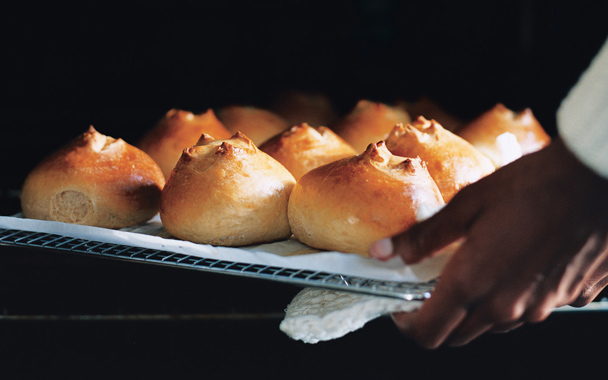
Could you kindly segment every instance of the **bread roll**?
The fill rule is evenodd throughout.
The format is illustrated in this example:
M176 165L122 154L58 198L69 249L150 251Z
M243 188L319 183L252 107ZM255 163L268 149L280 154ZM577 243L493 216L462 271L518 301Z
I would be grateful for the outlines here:
M138 224L146 221L158 213L161 190L165 182L160 168L146 153L120 139L116 139L99 133L91 126L88 131L42 161L29 173L24 182L21 193L21 204L24 217L109 228L120 228Z
M458 131L458 135L471 143L484 154L489 157L496 167L501 167L523 155L537 151L549 144L551 139L542 127L529 108L517 113L510 110L502 104L499 103L491 109L483 113Z
M289 126L288 121L275 113L265 109L250 106L229 105L218 110L217 115L218 119L223 123L229 132L233 134L238 131L250 138L257 147L270 138L286 130Z
M482 178L496 170L490 160L464 139L443 128L438 122L420 116L410 124L397 124L390 133L386 141L386 145L393 155L408 157L420 157L426 164L428 171L437 184L445 201L448 202L461 188Z
M295 126L284 132L273 137L260 146L259 149L265 152L285 166L297 180L304 174L312 169L336 160L355 155L356 151L350 145L328 128L323 126L314 128L305 123Z
M210 135L203 135L196 146L185 149L163 190L161 198L160 216L164 226L169 233L178 238L198 243L227 246L239 246L285 239L291 235L287 217L288 198L295 182L293 176L278 162L260 150L244 134L238 133L229 139L215 140Z
M383 103L374 102L367 100L360 100L353 109L332 127L332 130L353 146L355 150L359 153L363 152L370 143L375 143L385 139L396 123L409 123L411 119L408 113L404 110L400 108L390 106Z
M405 158L392 155L383 141L370 145L364 153L327 164L312 170L302 176L295 186L290 197L288 211L290 226L295 237L305 244L318 249L338 251L366 256L370 244L378 239L392 236L405 230L416 222L419 207L438 208L444 203L440 191L428 172L423 162L417 158Z
M229 138L231 134L221 122L217 118L212 109L200 114L195 114L188 111L176 109L171 109L159 121L153 128L144 135L137 145L152 157L160 167L165 177L167 179L181 155L184 149L195 144L203 133L210 135L217 139Z

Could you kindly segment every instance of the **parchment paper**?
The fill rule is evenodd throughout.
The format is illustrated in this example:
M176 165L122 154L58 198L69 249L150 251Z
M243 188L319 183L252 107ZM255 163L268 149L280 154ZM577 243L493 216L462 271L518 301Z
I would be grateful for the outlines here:
M314 250L293 238L267 244L234 248L198 244L173 238L164 228L158 216L138 226L117 230L71 224L59 222L28 219L19 214L12 216L0 216L0 228L13 229L49 233L95 241L161 250L201 257L238 262L327 272L388 281L420 282L427 281L437 276L443 264L443 259L425 262L423 266L407 266L398 258L385 262L381 262L355 254Z

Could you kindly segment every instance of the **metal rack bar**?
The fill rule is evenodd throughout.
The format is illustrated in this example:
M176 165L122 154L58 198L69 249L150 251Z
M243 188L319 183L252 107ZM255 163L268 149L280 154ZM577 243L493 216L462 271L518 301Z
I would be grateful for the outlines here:
M27 247L50 249L72 253L176 267L194 270L227 274L283 282L305 287L316 287L410 300L423 300L428 298L434 286L434 282L424 283L415 283L386 281L342 275L342 274L245 263L205 258L160 250L101 242L53 234L10 229L0 229L0 245L8 246Z

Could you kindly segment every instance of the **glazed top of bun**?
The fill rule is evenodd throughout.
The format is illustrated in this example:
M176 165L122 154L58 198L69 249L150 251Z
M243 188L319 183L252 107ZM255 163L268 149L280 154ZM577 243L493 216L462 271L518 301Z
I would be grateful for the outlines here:
M198 114L183 110L175 109L171 109L164 115L152 129L145 134L137 145L157 162L166 178L168 178L184 149L195 144L203 133L207 133L217 139L228 138L232 135L217 118L212 109L208 109L206 112Z
M332 130L353 146L355 150L359 153L363 152L369 144L384 140L396 123L407 123L411 121L409 114L403 109L397 107L393 107L383 103L366 100L360 100L353 109L333 126Z
M499 102L492 108L483 113L458 131L458 135L468 141L490 158L496 167L501 167L519 156L534 152L544 147L550 143L551 139L532 113L531 109L527 108L520 112L514 112ZM511 146L507 145L510 141Z
M312 127L306 123L302 123L289 129L282 133L274 136L259 147L259 148L284 165L292 174L296 180L311 169L336 160L355 155L356 151L350 145L328 128L323 126L317 127Z
M24 217L112 228L119 228L144 222L158 213L160 194L165 182L159 167L146 153L120 139L116 139L99 133L91 126L88 131L69 143L61 149L46 158L29 173L22 188L21 198Z
M491 161L467 141L447 130L434 120L428 120L421 116L408 125L397 124L390 133L386 141L387 148L395 155L407 157L419 157L425 162L429 172L437 184L446 202L450 200L461 188L482 178L495 170L494 166Z
M288 211L290 223L295 237L304 243L314 248L366 255L369 246L373 241L399 233L416 223L420 207L437 208L445 203L436 184L429 174L423 162L418 158L406 158L393 155L386 147L384 141L369 145L367 150L361 154L335 161L312 170L301 177L294 187L290 198Z
M258 149L253 142L238 131L234 136L228 139L215 140L211 136L203 134L195 146L185 149L162 192L160 214L163 224L169 233L178 238L199 243L232 246L246 245L288 238L291 234L287 218L287 205L290 192L296 181L287 169L274 159Z
M273 136L282 132L289 127L287 120L272 111L252 106L230 105L218 110L217 115L218 119L222 122L230 133L234 134L238 131L250 138L253 143L258 146Z

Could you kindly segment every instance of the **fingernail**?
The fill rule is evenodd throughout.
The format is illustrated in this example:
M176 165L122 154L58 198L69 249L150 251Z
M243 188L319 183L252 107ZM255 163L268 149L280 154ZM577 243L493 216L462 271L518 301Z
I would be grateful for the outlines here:
M410 330L411 322L411 313L405 312L398 312L392 314L391 317L396 326L398 327L401 332L405 334L406 333Z
M393 256L393 244L391 238L386 238L376 241L371 244L369 251L371 257L375 258L380 260L387 259Z

